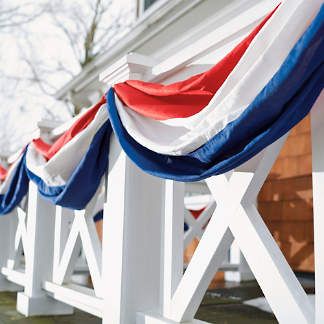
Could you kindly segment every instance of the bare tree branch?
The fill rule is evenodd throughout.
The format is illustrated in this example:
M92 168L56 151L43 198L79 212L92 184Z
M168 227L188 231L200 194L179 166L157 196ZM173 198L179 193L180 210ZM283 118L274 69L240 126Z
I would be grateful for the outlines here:
M0 32L17 35L17 41L20 54L20 60L24 67L24 73L12 74L1 71L2 79L9 81L11 89L23 84L30 88L26 90L32 95L39 90L44 95L52 98L56 91L65 83L72 78L112 44L124 30L130 26L129 20L125 19L126 11L119 14L112 10L113 4L119 0L87 0L77 1L43 0L42 5L37 5L33 0L18 6L4 0L0 0ZM62 46L69 55L68 61L61 55L51 57L45 56L38 49L37 39L46 31L36 31L27 27L32 25L37 18L46 20L51 25L50 31L55 30L57 39L62 39Z
M3 2L4 1L0 1L0 31L3 31L9 28L13 28L27 24L31 22L42 15L46 10L46 6L43 7L35 8L35 4L31 2L29 3L22 3L24 4L10 7L4 7ZM34 12L31 13L29 12L32 7Z

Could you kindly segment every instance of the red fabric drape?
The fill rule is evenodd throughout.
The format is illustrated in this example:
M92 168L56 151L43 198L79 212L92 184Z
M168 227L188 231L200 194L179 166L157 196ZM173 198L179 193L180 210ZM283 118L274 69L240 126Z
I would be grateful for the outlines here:
M58 151L74 137L88 126L94 118L99 109L102 105L106 103L106 99L104 95L100 101L83 114L81 118L77 119L69 129L62 135L51 145L45 142L41 138L33 139L33 143L37 151L43 155L47 160L51 159Z
M6 180L5 179L7 175L7 169L6 169L2 166L0 164L0 181Z
M277 8L270 12L254 30L229 53L211 69L203 73L191 77L183 81L167 85L158 84L145 82L137 80L129 80L122 83L119 83L114 86L115 92L125 105L142 115L159 120L163 120L173 118L188 117L197 113L206 106L237 64L254 38L264 25L270 18Z

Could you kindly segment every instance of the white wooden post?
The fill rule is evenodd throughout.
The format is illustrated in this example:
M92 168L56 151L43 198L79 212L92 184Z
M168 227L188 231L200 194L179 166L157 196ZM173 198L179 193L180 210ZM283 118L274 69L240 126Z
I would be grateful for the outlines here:
M148 175L141 171L129 160L121 149L114 136L111 141L111 147L110 151L107 201L104 208L103 231L103 267L102 284L105 288L103 294L103 324L129 324L134 323L137 311L152 310L159 311L160 292L161 238L162 212L163 181Z
M29 186L28 211L27 224L27 232L28 238L25 248L25 287L24 292L18 293L17 300L17 310L26 316L37 315L60 314L69 314L74 310L69 306L54 300L48 297L46 293L42 288L44 281L51 278L52 274L53 260L54 226L55 206L41 197L35 184L31 182Z
M8 233L10 233L10 241L8 246L9 252L7 261L5 266L1 268L2 274L6 276L7 280L18 285L20 287L16 290L22 290L25 285L26 280L24 270L24 253L26 245L27 240L28 240L26 228L26 212L18 206L11 214L10 221L10 226L8 229Z
M162 315L167 318L170 317L171 311L171 299L182 277L183 271L183 250L184 242L183 238L184 220L184 210L183 206L184 202L184 184L168 180L165 183L164 208L164 221L161 228L162 240L162 260L161 287Z
M161 308L160 299L161 232L163 207L162 200L164 189L164 181L150 176L141 171L127 158L114 137L112 137L109 161L108 189L107 200L104 210L103 231L103 267L102 274L104 286L109 288L104 290L103 323L134 323L137 312L150 309L157 310ZM151 69L155 62L149 57L130 53L112 65L100 75L100 80L109 85L129 79L147 79L150 75Z
M238 245L234 239L234 241L231 246L229 252L229 257L228 264L229 268L226 269L226 264L224 265L225 269L224 273L225 281L240 282L253 280L255 279L252 272L251 272L250 268L243 255ZM232 265L234 265L234 269L230 269Z
M15 239L15 228L13 225L17 223L17 209L15 209L6 215L0 217L0 276L0 291L17 291L21 289L19 286L7 280L6 276L2 274L2 269L6 267L8 260L10 257L10 252L12 251Z
M317 100L311 112L312 152L312 167L313 171L312 175L313 179L313 199L314 221L314 242L315 264L315 312L316 324L324 323L324 242L324 237L323 233L324 225L324 142L324 90Z
M5 266L9 255L10 235L10 221L9 217L13 216L11 212L10 214L3 216L0 217L0 269ZM0 273L0 291L5 291L9 288L9 284L11 284L5 279L7 278Z
M10 247L10 252L7 264L7 268L10 270L14 270L19 269L20 271L22 267L21 263L22 261L22 257L28 240L26 226L26 212L21 209L17 207L15 215L11 220L11 227L10 231L14 234L14 238L11 242Z

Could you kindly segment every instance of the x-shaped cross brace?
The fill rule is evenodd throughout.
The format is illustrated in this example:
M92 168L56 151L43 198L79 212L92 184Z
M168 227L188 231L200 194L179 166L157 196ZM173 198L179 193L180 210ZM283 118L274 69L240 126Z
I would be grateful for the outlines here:
M101 246L95 226L93 218L89 216L89 208L79 211L73 211L56 206L55 237L54 250L53 282L58 285L69 282L76 265L77 259L78 259L81 247L83 247L96 295L99 296L102 294L101 271L102 266L101 251ZM70 231L67 230L67 225L69 213L73 218L73 220Z
M196 238L201 239L202 236L204 231L204 227L210 218L216 206L216 205L215 201L210 201L206 207L201 213L197 219L191 214L189 210L185 209L185 222L188 224L189 228L185 233L184 238L184 248L186 248L193 239Z
M314 323L314 309L307 296L262 219L255 205L258 194L286 138L284 136L250 161L246 170L244 165L240 170L207 179L207 184L216 202L217 207L202 237L194 255L176 289L170 301L168 318L176 322L192 321L211 279L224 260L234 238L242 251L278 320L283 323Z

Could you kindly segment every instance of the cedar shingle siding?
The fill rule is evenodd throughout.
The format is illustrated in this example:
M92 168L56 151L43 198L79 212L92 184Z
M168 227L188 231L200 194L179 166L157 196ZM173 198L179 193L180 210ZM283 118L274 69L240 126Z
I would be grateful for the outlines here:
M298 124L292 131L268 177L258 197L258 208L273 235L279 244L288 261L294 270L314 272L313 218L312 204L311 151L310 124L310 118L306 117L303 121Z

